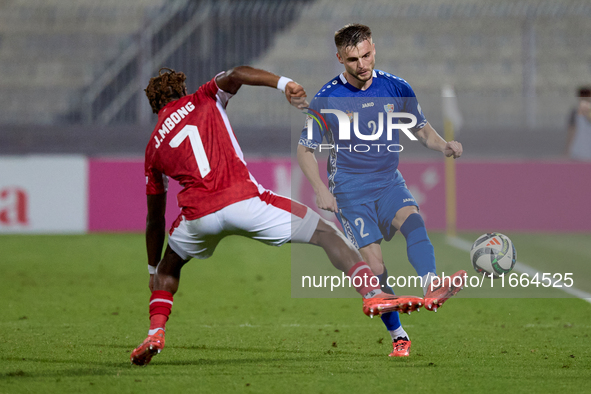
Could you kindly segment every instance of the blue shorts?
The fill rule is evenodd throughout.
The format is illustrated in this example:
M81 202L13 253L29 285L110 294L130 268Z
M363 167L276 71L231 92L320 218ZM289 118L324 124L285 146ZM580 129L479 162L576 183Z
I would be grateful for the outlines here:
M404 180L402 181L386 188L378 199L374 202L342 208L341 207L336 215L347 237L358 249L383 239L390 241L397 230L391 223L399 209L406 206L418 206L414 198L408 189Z

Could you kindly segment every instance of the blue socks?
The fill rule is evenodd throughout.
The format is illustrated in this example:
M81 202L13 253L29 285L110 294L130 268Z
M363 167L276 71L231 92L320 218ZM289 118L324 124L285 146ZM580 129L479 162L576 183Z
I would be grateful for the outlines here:
M381 315L381 318L384 323L389 331L394 331L401 327L401 324L398 312L390 312ZM394 295L393 289L387 285L387 281L388 273L385 268L383 273L377 276L379 279L381 288L383 292Z
M422 218L419 214L411 214L401 226L400 231L406 239L407 243L407 252L408 258L419 276L423 277L428 274L436 272L434 249L428 237L424 222ZM393 342L400 337L408 339L408 336L401 326L400 318L398 312L392 312L381 315L381 318L392 337ZM387 283L388 273L386 269L381 275L376 275L379 279L381 288L383 292L394 295L394 291Z
M435 262L434 249L428 237L424 222L419 213L412 213L405 221L401 227L400 231L406 239L407 245L407 255L410 262L415 269L418 275L422 277L429 273L436 273L436 267Z

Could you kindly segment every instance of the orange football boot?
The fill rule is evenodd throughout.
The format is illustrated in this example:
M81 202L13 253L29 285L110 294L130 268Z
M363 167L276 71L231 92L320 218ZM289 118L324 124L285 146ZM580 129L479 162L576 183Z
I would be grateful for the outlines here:
M433 288L430 284L424 298L425 304L425 308L431 311L437 311L438 308L442 306L444 302L464 288L467 273L463 269L442 280L439 280L438 286ZM461 281L454 278L461 277Z
M389 357L408 357L411 345L411 341L407 338L403 338L399 337L394 343L393 341L393 350L389 355Z
M397 296L384 293L380 293L376 297L363 299L363 312L372 319L375 316L379 316L385 313L396 311L409 314L413 311L419 311L419 309L424 303L423 298L414 296Z
M135 365L143 366L148 364L151 360L154 355L159 354L164 347L165 343L165 332L163 329L159 329L154 335L149 335L144 341L144 342L135 349L133 351L130 356L131 363Z

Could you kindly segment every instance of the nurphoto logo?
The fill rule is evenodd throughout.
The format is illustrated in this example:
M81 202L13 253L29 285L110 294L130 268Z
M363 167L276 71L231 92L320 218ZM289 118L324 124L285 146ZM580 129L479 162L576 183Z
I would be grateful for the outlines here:
M336 116L338 120L338 141L345 141L351 140L351 122L353 125L353 133L359 140L366 141L379 141L386 128L386 141L392 141L393 137L393 130L400 130L412 141L417 141L417 139L409 129L415 127L417 123L417 119L415 115L405 112L393 112L393 105L384 106L386 113L384 118L384 111L378 113L377 125L374 120L370 120L367 124L367 128L373 132L370 134L362 134L359 129L359 117L358 112L345 112L335 109L321 109L320 113L312 108L306 108L307 120L306 118L307 138L313 140L313 130L315 121L321 131L329 130L325 119L322 114L331 114ZM399 144L382 144L384 143L339 145L335 143L329 143L327 144L319 144L319 150L342 150L358 152L368 152L374 149L378 152L387 150L389 152L402 152L403 146ZM409 122L401 123L398 122L402 119L406 119ZM384 128L384 119L386 123Z

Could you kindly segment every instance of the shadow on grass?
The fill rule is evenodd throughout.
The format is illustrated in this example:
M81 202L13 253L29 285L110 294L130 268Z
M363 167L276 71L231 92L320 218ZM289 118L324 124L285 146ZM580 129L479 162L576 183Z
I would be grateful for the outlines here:
M280 348L270 347L243 347L221 346L197 345L187 345L183 346L167 346L165 351L170 350L211 351L238 353L242 352L261 353L276 353L299 354L343 354L360 357L360 358L373 357L380 357L384 355L381 353L368 353L367 351L361 350L357 352L338 349L338 350L326 348L327 349L320 348L317 350L312 351L308 350L304 351L299 349L292 349L284 347ZM125 349L131 352L136 346L115 344L103 345L94 343L80 344L85 347Z
M305 368L309 367L311 363L325 363L329 361L318 357L290 357L285 358L207 359L202 358L196 359L183 358L169 361L155 359L148 367L134 367L128 362L86 362L82 363L69 360L28 358L25 362L35 362L45 364L78 364L76 368L40 371L31 371L26 368L19 368L19 364L13 364L14 370L0 375L0 381L47 378L91 377L100 376L129 376L138 371L149 370L151 375L161 373L170 373L170 369L163 370L162 367L211 366L226 367L219 369L219 374L228 374L234 366L238 372L243 373L243 369L237 367L244 366L256 366L257 371L262 368L287 367L292 369L295 374L298 366ZM290 373L288 368L283 373ZM87 367L79 366L86 363ZM22 359L16 359L13 361L22 361ZM7 360L12 361L9 357Z
M25 379L54 378L81 377L91 377L100 376L117 375L119 369L91 368L93 367L84 368L79 367L69 369L54 371L55 370L47 371L39 371L31 372L26 370L18 369L14 371L3 374L0 374L0 381L6 381L10 379L16 382ZM57 360L52 360L47 362L55 363ZM30 360L34 362L38 360ZM119 364L119 368L123 367Z
M148 368L153 372L158 371L158 366L179 367L183 366L226 367L219 370L225 374L229 372L228 367L255 366L257 370L267 368L279 368L283 367L292 368L294 373L300 373L299 368L308 368L318 363L326 364L343 362L343 356L352 361L370 361L377 357L384 359L384 354L367 355L350 358L350 352L334 350L311 352L296 352L283 350L282 353L290 353L300 355L289 357L275 357L219 358L175 357L171 359L162 357L156 358ZM23 379L40 378L52 378L117 375L121 373L127 375L132 371L141 371L145 368L132 366L126 358L118 362L108 361L84 361L67 359L39 358L29 357L24 359L17 357L8 357L3 359L12 363L14 370L0 375L0 381L12 379L15 381ZM252 348L212 347L205 349L199 346L189 346L176 349L203 351L207 350L227 352L233 354L240 352L252 352L275 353L277 349L267 348ZM23 368L18 364L30 362L51 365L72 365L76 368L59 370L37 371L31 372L27 367ZM285 373L289 373L288 370L281 370ZM194 356L200 356L196 352Z
M236 353L244 352L249 353L275 353L298 354L312 354L316 355L321 354L339 354L357 356L365 358L366 357L380 356L380 354L362 354L362 351L356 352L343 350L339 350L326 348L327 349L320 348L317 350L305 350L285 348L263 347L242 347L220 346L194 345L190 345L188 346L175 346L174 349L178 349L196 351L214 351Z
M129 365L129 360L120 362L98 361L84 361L68 359L67 360L61 359L40 358L30 357L23 358L21 357L3 357L3 360L7 361L11 361L15 363L15 365L19 362L25 363L32 362L36 363L59 364L76 364L95 365L99 366L106 367L120 368Z

